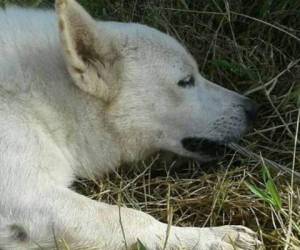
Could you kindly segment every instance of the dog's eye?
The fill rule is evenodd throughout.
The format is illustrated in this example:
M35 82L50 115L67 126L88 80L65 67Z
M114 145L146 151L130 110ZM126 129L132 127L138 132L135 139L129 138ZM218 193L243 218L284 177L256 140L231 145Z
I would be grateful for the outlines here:
M187 78L183 79L178 82L178 86L185 88L188 87L194 87L195 85L195 80L193 76L188 76Z

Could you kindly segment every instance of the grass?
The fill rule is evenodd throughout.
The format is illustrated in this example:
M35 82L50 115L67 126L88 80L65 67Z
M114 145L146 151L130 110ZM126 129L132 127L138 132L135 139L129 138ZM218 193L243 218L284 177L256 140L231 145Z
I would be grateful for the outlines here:
M209 79L233 90L243 93L256 100L262 107L254 129L241 142L242 150L228 151L222 161L203 165L188 159L183 159L167 153L160 153L143 162L121 167L115 172L96 182L81 180L74 185L78 191L97 200L115 204L120 204L142 210L165 222L171 217L173 224L184 226L213 226L229 224L243 224L258 232L267 249L300 249L300 190L298 185L300 179L296 174L284 175L271 166L274 161L281 167L300 172L299 122L300 102L300 0L267 0L263 1L227 0L196 1L188 0L105 0L99 1L88 0L80 2L95 16L107 20L131 21L145 23L170 34L186 45L198 61L200 72ZM15 1L1 0L2 5L8 2L12 2L44 7L51 6L52 1ZM143 249L142 243L138 243L137 249Z

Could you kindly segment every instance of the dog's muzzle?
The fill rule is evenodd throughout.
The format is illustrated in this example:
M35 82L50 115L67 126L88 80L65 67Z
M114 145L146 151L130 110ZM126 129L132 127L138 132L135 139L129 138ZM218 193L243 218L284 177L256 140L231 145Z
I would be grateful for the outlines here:
M224 155L226 151L226 146L232 142L236 142L241 138L235 137L237 136L232 135L232 137L228 137L224 138L220 141L221 140L215 140L206 138L198 137L187 137L181 140L181 143L184 149L190 152L195 153L203 153L215 157L219 157ZM241 112L244 112L244 116L246 121L246 126L247 128L251 127L257 116L259 106L253 101L246 97L239 105L237 105ZM246 129L243 133L247 131Z

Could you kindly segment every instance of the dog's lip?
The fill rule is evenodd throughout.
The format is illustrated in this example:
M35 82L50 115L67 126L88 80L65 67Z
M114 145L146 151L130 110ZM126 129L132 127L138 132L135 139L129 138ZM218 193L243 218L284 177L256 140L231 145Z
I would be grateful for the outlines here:
M202 153L215 157L222 156L225 154L227 146L230 142L236 141L236 139L232 138L220 141L213 140L205 138L197 137L187 137L181 140L181 142L184 149L190 152L195 153Z

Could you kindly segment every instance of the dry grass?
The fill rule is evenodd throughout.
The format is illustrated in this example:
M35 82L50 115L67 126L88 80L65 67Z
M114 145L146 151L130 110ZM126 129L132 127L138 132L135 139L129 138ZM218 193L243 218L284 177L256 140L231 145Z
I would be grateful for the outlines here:
M95 16L110 20L131 21L141 22L158 28L174 36L188 47L199 63L199 68L204 76L229 88L248 95L262 105L255 128L241 143L244 148L260 156L273 161L288 169L300 171L300 151L298 133L300 106L300 4L298 0L238 1L216 0L207 1L167 0L91 1L81 1ZM300 249L300 192L298 184L300 180L296 175L283 176L280 172L271 170L272 179L263 170L264 162L269 166L268 162L247 157L229 150L222 161L203 165L165 153L161 153L143 162L122 168L98 182L91 182L82 180L75 185L77 190L95 199L115 204L120 204L142 210L151 214L162 221L166 221L172 217L175 225L213 226L227 224L243 224L257 231L268 249ZM48 5L51 1L30 1L38 5Z

